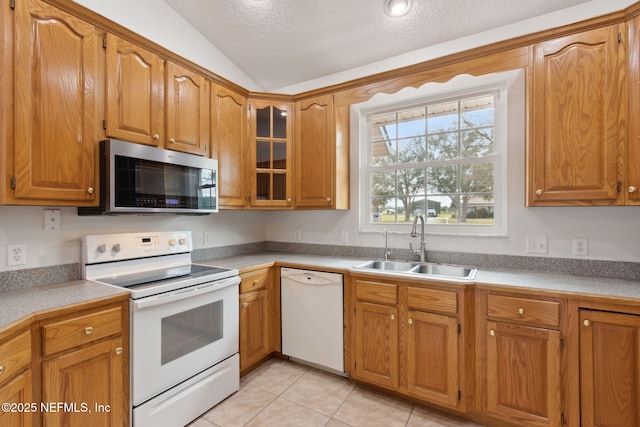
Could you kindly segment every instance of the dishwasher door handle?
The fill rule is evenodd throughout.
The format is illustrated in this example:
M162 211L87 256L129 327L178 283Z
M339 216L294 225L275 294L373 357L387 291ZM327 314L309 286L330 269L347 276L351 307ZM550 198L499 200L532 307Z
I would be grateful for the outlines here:
M331 280L311 274L306 273L304 274L299 274L287 276L282 277L283 280L290 280L298 283L307 285L316 286L325 285L333 283Z

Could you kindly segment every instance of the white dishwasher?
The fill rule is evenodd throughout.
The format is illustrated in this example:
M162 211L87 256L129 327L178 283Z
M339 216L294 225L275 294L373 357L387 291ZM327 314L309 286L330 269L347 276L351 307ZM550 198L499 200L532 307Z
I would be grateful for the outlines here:
M282 353L293 360L344 376L343 324L343 278L342 274L311 271L282 267L281 274Z

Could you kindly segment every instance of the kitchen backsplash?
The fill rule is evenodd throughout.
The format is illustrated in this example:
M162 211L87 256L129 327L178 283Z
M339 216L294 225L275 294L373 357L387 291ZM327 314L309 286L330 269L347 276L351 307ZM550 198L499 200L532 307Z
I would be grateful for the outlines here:
M632 280L640 280L640 263L611 261L586 260L567 258L534 257L435 251L427 251L427 260L431 262L471 265L487 269L515 269L569 274L582 276L605 277ZM261 252L281 252L310 254L324 256L376 259L382 258L384 249L380 248L336 245L309 244L268 241L211 248L195 249L192 254L193 262ZM66 264L62 265L0 272L0 291L11 290L78 280L82 278L81 268L80 264ZM393 249L390 259L413 260L418 259L409 250Z

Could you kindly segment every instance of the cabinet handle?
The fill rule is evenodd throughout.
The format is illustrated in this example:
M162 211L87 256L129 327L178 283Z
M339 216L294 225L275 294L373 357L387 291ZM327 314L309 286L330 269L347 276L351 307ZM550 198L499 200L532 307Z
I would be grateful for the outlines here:
M519 315L524 315L525 312L524 308L520 307L519 306L518 310L517 310Z
M169 141L172 145L173 144L176 142L174 138L170 138Z
M242 304L243 308L244 308L248 307L249 303L247 302L245 302Z
M0 365L0 375L4 373L5 371L5 367L2 365Z
M408 324L412 325L413 324L413 320L412 319L408 319Z
M93 187L89 187L87 191L89 194L93 194L95 191Z
M583 325L588 327L589 325L590 327L590 321L587 319L586 318L583 322Z
M85 330L85 334L88 335L89 335L93 332L93 328L89 326L84 329Z
M541 195L543 194L543 190L541 189L537 189L536 191L536 195L540 196Z
M496 335L495 330L491 329L489 331L489 335L493 337Z
M121 347L117 347L117 349L116 347L114 351L115 353L115 354L119 355L123 353L123 348Z
M161 137L157 134L154 134L153 137L154 140L159 140L160 138Z
M633 186L631 186L628 188L628 192L631 193L635 192L637 191L637 187Z
M391 314L393 315L390 315L390 319L393 320L395 320L395 315Z

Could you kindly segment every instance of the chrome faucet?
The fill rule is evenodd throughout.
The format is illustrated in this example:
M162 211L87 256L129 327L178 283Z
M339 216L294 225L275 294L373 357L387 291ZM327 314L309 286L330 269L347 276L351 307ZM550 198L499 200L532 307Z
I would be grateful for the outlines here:
M389 248L388 250L388 233L387 229L384 229L383 233L385 240L384 260L387 261L392 252Z
M411 242L410 244L410 248L413 253L419 255L420 258L420 262L425 262L426 257L425 234L424 230L425 224L424 218L421 214L414 217L413 226L411 233L411 237L417 237L417 226L418 218L421 222L421 235L420 250L413 250Z

